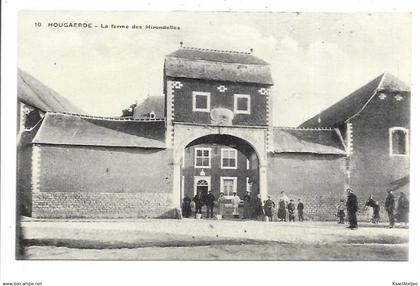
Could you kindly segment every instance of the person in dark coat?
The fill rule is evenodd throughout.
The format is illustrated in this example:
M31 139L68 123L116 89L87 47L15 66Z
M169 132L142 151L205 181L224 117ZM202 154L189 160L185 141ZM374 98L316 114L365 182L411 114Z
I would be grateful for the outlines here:
M398 201L397 210L398 218L399 222L405 224L406 227L408 224L409 205L409 202L405 194L406 193L401 192Z
M184 217L189 218L191 215L191 200L188 196L188 195L183 198L182 215Z
M287 206L288 213L289 217L289 221L293 221L294 223L295 219L295 213L294 215L295 208L294 201L295 200L291 199Z
M211 214L211 218L213 218L213 211L216 198L215 197L212 193L210 190L204 199L206 206L207 212L207 216L205 217L209 218L210 213Z
M271 222L273 219L273 211L275 207L275 205L274 201L272 201L270 196L268 196L268 197L264 204L264 208L265 216L267 216Z
M252 209L253 211L253 215L252 213L253 218L257 219L264 214L261 198L260 194L255 195L257 196L252 197L251 204Z
M279 221L283 221L284 222L286 221L287 209L287 201L282 199L280 199L278 206L278 217Z
M249 191L246 191L246 192L243 199L244 204L244 208L243 219L249 219L251 216L251 197Z
M349 187L347 190L347 200L346 204L347 212L349 223L350 224L348 228L352 229L356 229L358 228L357 217L357 212L359 208L358 205L357 197Z
M302 222L304 221L303 212L304 208L304 204L301 201L301 199L298 199L298 203L297 207L298 213L298 219L301 223Z
M395 198L391 189L387 190L388 194L385 200L385 210L387 211L389 219L389 228L393 228L395 224Z
M203 199L200 192L199 192L194 196L193 200L195 204L195 214L199 213L200 214L202 213Z

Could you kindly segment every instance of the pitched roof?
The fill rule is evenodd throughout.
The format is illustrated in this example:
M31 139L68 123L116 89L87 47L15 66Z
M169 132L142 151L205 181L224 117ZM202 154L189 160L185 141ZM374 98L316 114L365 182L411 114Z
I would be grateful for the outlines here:
M153 111L155 113L155 117L158 118L164 118L164 97L162 96L150 96L152 97L147 97L141 104L135 107L134 111L133 118L144 118L148 117L148 114Z
M41 82L27 73L18 68L18 77L17 82L18 86L17 90L18 92L18 99L22 102L26 104L30 105L43 111L79 113L83 113L82 110L75 106L68 100L64 97L60 95L55 91L51 89Z
M379 92L398 93L410 93L410 87L406 84L391 74L387 73L384 73L352 93L346 97L300 125L300 127L309 127L328 126L333 127L344 122L355 115L361 112L374 96L376 96ZM318 121L319 117L322 121Z
M333 129L311 129L289 128L284 128L276 127L273 129L274 153L306 153L321 154L342 155L346 155L345 147L337 130Z
M271 76L270 68L268 63L248 53L229 51L225 51L184 47L166 56L165 61L165 76L175 77L201 79L224 81L240 82L255 83L272 85L273 83Z
M155 148L163 149L166 148L165 141L165 122L162 120L129 120L110 118L101 118L60 113L53 113L47 112L39 130L32 142L40 144L68 145L91 146L126 147Z

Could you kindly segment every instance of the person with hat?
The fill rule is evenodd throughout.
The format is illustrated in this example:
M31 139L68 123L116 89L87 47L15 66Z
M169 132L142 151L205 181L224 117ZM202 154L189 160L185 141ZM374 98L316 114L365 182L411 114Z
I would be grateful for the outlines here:
M233 214L234 218L239 218L239 209L240 199L236 192L233 192L232 204L233 208Z
M357 217L357 212L359 209L358 205L357 196L354 194L352 189L349 188L346 190L347 194L347 200L346 204L347 212L349 223L350 224L348 228L352 229L353 230L358 228Z
M223 218L224 218L225 210L225 199L224 192L220 192L219 197L217 201L218 207L218 215L219 215Z
M389 228L393 228L395 224L395 197L394 197L392 189L388 189L387 192L388 193L386 198L385 201L385 209L387 212L389 219Z
M260 194L255 195L257 196L251 196L251 207L252 217L256 219L259 219L259 217L264 215L264 213Z
M201 193L201 192L196 192L198 193L194 196L193 200L195 208L195 213L197 216L197 212L199 214L203 213L202 212L203 199Z
M244 208L243 219L249 219L251 216L251 198L250 193L251 192L247 191L246 192L243 199L244 204Z
M206 195L204 199L205 201L207 213L206 218L209 218L210 212L211 214L211 218L213 218L213 212L215 200L216 200L214 195L213 195L211 190L209 190L207 195Z
M191 198L187 195L183 198L182 211L182 216L188 218L191 216L191 202L192 202Z

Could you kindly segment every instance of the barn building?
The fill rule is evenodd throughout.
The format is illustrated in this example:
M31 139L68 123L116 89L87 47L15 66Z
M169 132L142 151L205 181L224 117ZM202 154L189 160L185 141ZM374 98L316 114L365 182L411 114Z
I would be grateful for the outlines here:
M191 197L198 192L212 191L216 197L222 190L230 197L235 190L241 197L247 189L254 195L260 194L264 200L269 194L276 202L282 190L291 198L301 198L305 203L305 211L309 219L332 219L336 202L342 197L344 188L349 185L363 192L372 181L364 181L360 168L364 157L359 155L360 163L356 161L355 133L365 134L366 145L359 147L368 152L370 147L367 133L357 127L356 121L327 122L326 111L297 128L275 127L272 122L273 109L271 88L273 84L269 64L250 53L201 49L184 47L166 56L163 71L164 96L147 98L142 104L133 106L131 116L112 118L82 115L79 111L57 110L45 110L30 141L24 143L31 146L31 159L25 163L21 162L19 168L31 173L29 182L21 184L23 193L30 198L30 215L36 217L62 218L69 217L117 218L122 217L173 217L184 196ZM373 91L379 96L379 90L388 96L389 104L408 102L408 91L389 90L385 80L376 80L378 84L368 91L364 88L356 94L364 94ZM396 138L402 129L408 135L408 126L390 120L383 123L397 128L387 135ZM395 172L394 180L402 179L409 166L394 162ZM393 143L394 150L402 150L401 143ZM386 75L394 84L401 83L391 76ZM381 109L378 118L387 114L386 109ZM395 117L408 120L408 113ZM403 161L408 158L404 156L396 156ZM393 172L391 166L385 173ZM403 100L395 99L398 94Z
M363 203L371 195L383 205L387 189L408 193L409 189L410 145L409 133L410 125L410 100L411 94L409 86L394 76L388 73L384 73L343 99L302 124L302 128L317 128L321 126L328 126L339 129L348 147L347 151L346 176L346 185L357 191ZM385 218L385 213L381 216Z

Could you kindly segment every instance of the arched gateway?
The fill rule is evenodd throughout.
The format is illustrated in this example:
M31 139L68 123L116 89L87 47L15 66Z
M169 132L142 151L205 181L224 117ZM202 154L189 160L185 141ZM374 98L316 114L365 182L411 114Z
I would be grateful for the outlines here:
M266 144L267 128L257 128L250 131L246 128L227 126L209 126L205 128L201 126L193 126L186 124L174 124L174 131L174 166L174 187L173 197L174 207L179 207L183 197L187 195L191 198L198 192L206 192L211 189L216 198L222 190L228 198L236 191L241 197L247 190L254 194L260 194L265 199L267 192L267 176L266 172L267 160Z

